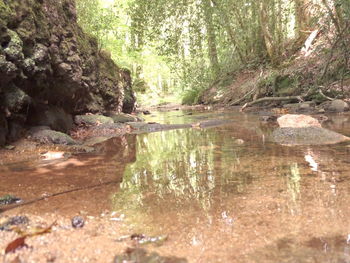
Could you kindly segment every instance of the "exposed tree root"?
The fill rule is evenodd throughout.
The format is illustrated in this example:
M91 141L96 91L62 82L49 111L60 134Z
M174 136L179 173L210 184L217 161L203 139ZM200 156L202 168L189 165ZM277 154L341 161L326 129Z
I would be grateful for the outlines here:
M253 105L265 102L271 102L282 101L297 100L300 102L304 101L304 98L308 95L303 95L299 96L295 96L277 97L266 97L258 99L254 101L249 102L243 105L243 107L239 110L241 111L245 110L244 109Z
M243 101L249 96L256 90L256 87L250 91L243 96L239 99L229 104L231 106L237 105L241 103Z
M319 89L319 94L326 99L332 101L336 99L329 97L325 95L321 89Z

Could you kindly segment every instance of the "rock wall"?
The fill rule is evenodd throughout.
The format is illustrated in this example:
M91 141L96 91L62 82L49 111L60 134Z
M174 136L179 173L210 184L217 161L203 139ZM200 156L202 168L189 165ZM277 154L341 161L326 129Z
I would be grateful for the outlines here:
M71 115L89 112L124 111L130 112L134 109L135 99L131 87L130 73L117 67L106 52L101 52L98 48L97 42L93 37L86 35L78 25L75 4L75 0L0 0L0 145L4 144L6 139L14 140L20 136L20 128L28 124L32 125L43 124L45 118L54 118L55 126L64 131L69 129L71 121Z

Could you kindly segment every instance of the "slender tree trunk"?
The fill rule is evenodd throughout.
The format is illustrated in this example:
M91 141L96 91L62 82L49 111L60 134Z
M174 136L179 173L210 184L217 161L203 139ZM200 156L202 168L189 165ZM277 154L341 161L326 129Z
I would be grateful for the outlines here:
M243 53L237 42L234 30L232 29L229 17L226 11L227 10L223 10L216 0L212 0L213 5L218 9L218 11L222 16L225 29L230 38L231 41L233 45L236 49L239 59L242 63L245 61L244 58Z
M273 65L276 61L273 39L273 37L270 31L269 24L268 5L270 1L268 0L262 0L260 4L260 20L261 28L267 53Z
M296 26L295 31L296 29L296 38L297 38L303 41L307 38L310 24L309 17L307 11L307 1L305 0L294 0L295 8L295 12Z
M203 5L205 20L205 24L207 32L208 49L209 57L213 74L215 75L213 76L218 76L220 69L217 50L215 29L213 23L213 8L211 5L211 1L209 0L203 0Z

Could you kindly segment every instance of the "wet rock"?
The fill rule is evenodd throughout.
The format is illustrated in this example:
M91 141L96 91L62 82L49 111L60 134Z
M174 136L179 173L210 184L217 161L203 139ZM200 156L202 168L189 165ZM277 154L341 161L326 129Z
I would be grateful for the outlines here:
M284 104L283 107L287 109L290 112L309 112L314 110L316 105L315 102L311 101L305 101L307 102L298 103L294 103Z
M88 125L92 126L93 125L106 124L110 124L114 123L114 122L112 118L101 115L77 115L74 120L77 125Z
M93 147L91 147L87 145L73 145L68 148L73 152L77 154L82 153L91 153L95 151L95 148Z
M0 198L0 205L7 205L15 203L18 203L22 201L20 198L10 195L6 195L1 197Z
M176 129L190 128L192 127L191 124L164 124L154 123L134 122L128 122L127 124L133 129L134 129L133 133L142 133L153 132L169 130Z
M141 120L136 116L131 115L129 114L117 113L113 113L109 112L111 113L107 113L107 116L111 118L112 118L115 123L120 123L133 122L137 122Z
M13 229L11 227L13 226L24 225L29 223L29 218L26 216L13 216L15 217L5 218L4 219L0 218L3 220L0 220L0 231L5 231L3 230L10 231Z
M32 133L32 137L34 140L44 144L49 143L67 145L71 145L78 144L76 141L66 134L65 134L61 132L50 130L39 130L37 131Z
M28 119L27 123L30 125L47 126L54 130L64 132L64 133L70 131L73 127L73 119L71 115L66 112L61 108L54 106L40 104L35 106L30 109L29 113L30 117Z
M29 117L36 112L27 112L27 105L33 106L42 103L56 107L68 114L100 113L110 110L132 112L135 106L135 96L132 91L130 71L119 68L110 57L99 51L97 40L83 32L77 22L75 0L56 1L40 0L41 1L30 0L26 1L6 0L0 6L0 108L8 110L10 114L24 114ZM45 121L34 122L30 125L48 125L53 129L65 132L70 128L72 122L62 121L61 116L52 123ZM4 137L0 131L0 145ZM6 115L6 121L13 117Z
M284 145L322 145L335 144L343 142L350 140L350 138L340 134L320 127L314 126L310 126L308 127L302 127L298 128L292 127L288 127L278 128L274 130L271 136L271 140L276 143Z
M299 104L297 111L300 112L309 112L314 110L316 105L315 102L311 101L310 102L306 102L300 103Z
M332 101L327 109L328 111L335 112L340 112L349 111L349 104L346 102L342 100L336 100Z
M155 252L149 253L144 249L140 248L128 248L125 252L124 254L116 256L114 259L113 263L124 263L128 262L143 263L185 263L189 262L187 260L183 258L173 257L165 257L161 256Z
M260 115L259 120L265 123L272 123L276 122L278 117L275 115L263 115L265 116L261 116Z
M35 127L31 127L29 130L29 134L32 135L37 132L45 130L51 130L51 128L47 126L33 126Z
M144 113L142 114L146 115L150 115L152 113L150 111L146 110L142 112Z
M10 113L16 112L20 112L22 109L27 108L29 104L31 101L31 99L25 92L14 85L12 85L5 90L7 90L4 96L4 104L7 108Z
M84 218L83 218L80 216L76 216L72 218L72 222L71 222L73 227L76 228L81 228L83 227L85 223Z
M0 113L0 147L5 145L6 143L6 139L8 132L8 124L6 119L5 116Z
M11 225L18 225L25 224L29 223L29 218L26 216L13 216L15 217L11 217L8 222Z
M134 110L135 112L136 104L136 97L134 92L132 88L132 84L131 75L130 71L126 69L122 69L121 71L122 73L121 75L124 81L124 95L123 106L122 111L126 113L132 113Z
M110 139L110 137L92 137L85 141L83 145L88 146L94 146L98 144L102 143Z
M12 142L17 140L24 135L25 135L24 122L24 120L22 119L15 119L13 120L9 119L8 122L8 131L7 140L8 142Z
M23 60L24 56L22 46L23 48L23 42L19 36L16 32L8 29L7 32L7 33L9 37L9 42L8 42L6 47L3 50L8 60L13 61Z
M219 126L224 125L231 123L233 122L230 120L218 119L220 120L211 120L200 122L198 126L201 128L207 128Z
M287 114L278 118L277 121L279 125L281 128L288 127L296 128L307 127L321 127L321 125L318 120L310 116L304 115Z
M127 125L120 123L106 123L100 125L94 126L89 129L87 133L87 136L91 137L92 136L100 136L111 137L116 136L121 134L125 134L129 129Z

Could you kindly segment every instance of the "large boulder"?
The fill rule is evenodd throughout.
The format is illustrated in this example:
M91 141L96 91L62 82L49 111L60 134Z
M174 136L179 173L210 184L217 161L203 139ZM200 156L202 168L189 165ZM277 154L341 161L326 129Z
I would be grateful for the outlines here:
M110 56L100 50L96 39L85 34L78 25L75 4L75 0L0 0L0 114L8 119L18 115L29 117L31 125L48 125L57 130L66 131L70 125L66 120L62 122L63 126L56 125L59 121L51 121L50 111L45 113L40 117L31 118L31 114L38 114L27 110L41 104L55 107L70 115L82 114L87 112L100 113L111 111L121 112L123 109L129 113L135 108L135 97L132 91L130 72L119 68L112 60Z
M335 144L343 142L350 140L350 138L335 132L319 127L314 127L311 126L307 127L294 128L290 127L278 128L274 130L271 137L273 142L284 145L322 145Z
M335 112L340 112L349 111L349 104L346 102L342 100L334 100L329 104L328 111Z
M335 132L322 128L318 120L310 116L304 115L299 115L287 114L278 118L277 121L280 127L274 130L271 136L271 141L284 145L321 145L334 144L344 142L350 140L350 138Z
M321 127L321 125L318 120L310 116L305 115L287 114L278 118L277 121L279 125L281 128L290 127L294 128L309 127Z

